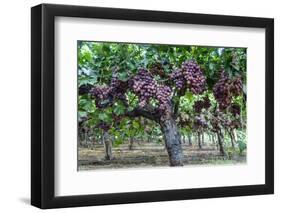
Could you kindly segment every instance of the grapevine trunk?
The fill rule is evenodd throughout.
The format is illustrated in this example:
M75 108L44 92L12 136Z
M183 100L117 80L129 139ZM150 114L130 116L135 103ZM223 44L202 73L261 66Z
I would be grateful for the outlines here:
M102 137L103 142L105 149L105 159L107 160L111 160L113 158L112 153L112 143L109 138L109 134L107 132L103 132Z
M130 137L129 140L129 150L132 150L133 148L133 144L134 142L133 137Z
M192 135L188 134L188 140L189 146L192 146L192 143L191 136Z
M217 132L218 142L220 153L223 157L224 156L226 155L223 144L223 137L221 132L219 132L221 131Z
M234 150L235 146L235 142L233 133L230 129L229 134L230 138L232 147Z
M164 136L165 143L166 147L169 157L170 165L173 166L183 166L183 157L181 143L181 138L177 128L176 123L170 114L161 117L160 122L161 129Z
M201 135L199 131L197 134L198 134L198 139L197 137L198 141L198 145L199 149L202 149L201 139Z

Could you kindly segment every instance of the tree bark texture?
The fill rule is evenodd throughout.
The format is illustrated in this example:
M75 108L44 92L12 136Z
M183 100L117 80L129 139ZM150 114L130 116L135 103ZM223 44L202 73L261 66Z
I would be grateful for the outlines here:
M235 148L235 141L234 136L232 130L231 130L228 132L230 137L232 148Z
M232 132L234 139L235 144L237 141L237 133L235 129L232 129Z
M202 149L201 139L201 135L199 131L197 134L198 144L199 149Z
M192 146L191 134L188 134L188 142L189 146Z
M221 155L225 156L226 155L223 144L223 137L221 132L217 132L217 135L219 148Z
M129 140L129 150L132 150L133 148L133 144L134 142L133 137L130 137Z
M203 146L205 142L204 137L204 132L202 132L202 139L201 143Z
M186 143L185 137L186 136L182 135L182 143Z
M181 142L181 138L177 128L176 123L174 119L171 114L167 113L165 115L161 116L160 120L160 124L162 132L164 136L165 144L169 157L170 165L173 166L183 166L183 158Z
M112 143L109 138L109 134L107 132L103 132L102 137L102 141L104 145L105 149L105 159L107 160L111 160L113 158L112 153Z

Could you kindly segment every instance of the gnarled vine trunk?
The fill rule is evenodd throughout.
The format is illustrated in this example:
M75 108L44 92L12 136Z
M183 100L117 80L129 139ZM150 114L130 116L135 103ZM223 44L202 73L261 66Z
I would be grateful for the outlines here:
M175 121L171 114L166 113L165 115L161 116L160 120L160 124L163 135L164 136L165 144L169 157L170 165L173 166L183 166L183 157L181 143L181 138Z
M198 131L197 135L198 133L197 137L198 141L198 145L199 149L202 149L201 139L201 135L199 131Z
M221 132L219 130L217 133L218 142L220 153L223 157L224 156L226 155L226 151L225 153L223 142L224 144L223 140L223 136Z
M228 133L230 137L231 143L233 150L235 147L235 141L234 136L231 129L230 131L229 129Z
M130 136L129 141L129 150L132 150L133 149L133 145L134 141L132 136Z
M180 136L182 137L181 141L183 142L181 143L186 143L185 136L184 135Z
M110 141L108 132L103 132L102 135L102 141L104 145L105 151L105 159L107 160L111 160L113 158L112 151L112 142Z
M188 142L189 146L192 146L191 134L188 134Z
M172 111L172 107L170 106L166 111L162 113L164 114L159 115L152 110L138 107L131 111L127 112L126 113L127 116L132 117L136 117L141 116L154 121L158 123L160 125L163 136L164 136L165 146L169 156L170 166L183 166L183 158L181 142L181 138L177 127L176 124L174 113Z

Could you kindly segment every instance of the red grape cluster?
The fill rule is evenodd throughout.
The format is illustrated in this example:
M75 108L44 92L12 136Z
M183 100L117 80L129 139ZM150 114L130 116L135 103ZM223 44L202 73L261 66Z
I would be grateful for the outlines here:
M233 80L230 86L230 93L234 95L232 96L239 96L241 94L243 86L242 81L240 76L237 77L237 78Z
M165 75L164 69L162 64L158 62L159 63L155 63L151 65L149 69L151 73L155 76L156 75L158 75L163 78L164 76L165 78L166 73Z
M162 111L166 110L169 107L170 103L171 95L172 91L170 87L162 85L158 85L156 95L156 99L158 100L159 104L159 110Z
M209 109L211 106L211 102L208 96L206 96L202 99L204 100L204 107L205 109Z
M123 101L123 103L126 103L126 96L125 94L127 90L128 86L128 82L126 81L122 81L118 79L117 75L114 73L111 80L110 88L111 88L110 92L113 97L114 98Z
M178 90L182 90L186 87L186 83L184 77L183 79L183 74L181 69L176 69L175 71L171 73L170 77L173 82L175 83L176 87Z
M128 84L126 81L123 81L119 80L116 74L113 74L110 85L111 89L111 93L112 92L115 94L124 94L126 92Z
M197 113L201 113L202 109L209 109L211 105L211 104L210 100L208 96L205 96L203 100L198 100L195 102L193 108L194 106L194 111Z
M95 103L98 108L103 108L102 102L105 100L107 100L110 102L115 99L118 99L122 101L125 101L126 99L125 93L128 87L127 82L119 80L117 76L113 73L113 74L110 85L108 86L98 86L91 89L91 93L95 100Z
M98 108L102 108L102 106L101 102L109 97L110 91L111 93L111 88L106 86L98 86L93 88L92 87L91 93L92 95L95 99L95 103Z
M221 75L219 81L214 85L213 92L214 95L219 104L219 108L222 110L226 109L231 103L232 99L232 97L241 94L242 88L242 82L241 77L237 77L237 78L231 81L224 71L224 69L221 73Z
M140 69L136 75L131 79L129 85L133 92L136 93L139 99L139 104L142 108L143 107L147 104L148 104L151 98L155 98L158 101L159 105L159 110L165 110L170 103L171 95L171 89L167 86L159 85L154 79L151 73L150 73L145 69Z
M206 82L206 79L201 70L199 65L194 61L188 61L183 63L181 69L178 69L173 72L170 76L171 79L175 84L178 90L183 90L188 87L190 91L195 94L200 94L204 91Z
M240 106L237 104L231 104L229 108L229 112L234 116L237 116L238 115L239 117L240 113Z
M204 107L204 101L202 100L197 100L194 104L194 106L193 106L196 113L200 113Z
M91 89L91 85L87 84L86 85L82 85L78 88L79 92L79 95L83 95L89 93L89 92Z
M189 62L184 62L182 65L183 75L187 83L188 88L190 89L192 93L197 94L199 94L203 92L205 88L206 79L201 70L199 65L194 61L187 61Z
M213 92L215 98L218 102L219 104L219 108L223 110L224 109L225 109L230 105L231 101L231 97L229 89L230 81L228 77L223 70L221 73L221 75L219 81L214 85Z
M130 84L133 91L138 95L140 103L139 101L139 105L142 107L143 107L149 102L150 98L154 97L156 93L157 89L157 83L153 78L152 74L150 73L145 69L140 69L136 75L131 79L131 84Z
M97 126L99 128L105 131L106 132L110 129L110 125L104 122L100 122Z

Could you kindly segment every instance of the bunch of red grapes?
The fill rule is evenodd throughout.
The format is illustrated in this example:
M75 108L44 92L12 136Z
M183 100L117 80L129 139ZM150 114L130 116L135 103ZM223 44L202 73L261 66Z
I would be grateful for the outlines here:
M91 85L87 84L85 85L83 85L79 87L79 95L81 95L88 94L91 89Z
M101 122L96 126L106 132L110 129L110 125L104 122Z
M98 86L91 89L91 93L95 100L95 103L98 108L102 108L103 105L102 104L103 101L108 99L108 100L112 101L113 99L126 100L125 92L126 92L128 85L127 87L127 82L119 80L117 76L115 75L113 75L109 86Z
M206 96L202 99L204 100L199 100L195 101L194 105L193 108L194 106L194 111L197 113L201 113L202 109L209 109L211 105L211 104L210 100L208 96Z
M201 70L199 65L194 61L183 62L182 69L183 75L187 83L188 88L195 94L200 94L204 91L205 87L206 79Z
M158 75L163 78L164 76L165 78L166 73L165 75L164 69L162 64L158 62L159 63L155 63L151 65L149 69L151 73L155 76Z
M234 103L235 104L231 104L229 108L229 112L234 116L237 116L238 115L239 117L240 113L240 106L239 105Z
M219 108L222 109L226 109L228 105L229 106L231 102L231 98L229 90L230 81L228 77L225 73L226 72L222 71L221 74L219 81L214 85L213 92L215 98L219 104Z
M222 110L226 109L229 105L230 106L232 99L232 97L237 96L242 93L242 81L240 76L233 80L229 79L224 70L221 73L221 75L219 81L214 85L213 92L214 96L219 104L219 108Z
M96 107L101 108L103 108L102 102L103 100L108 99L109 96L111 91L111 88L106 86L98 86L91 89L91 95L94 97L95 101Z
M178 90L184 90L182 89L186 88L186 82L184 77L183 76L182 69L176 69L175 71L171 73L170 77L171 79L175 84L175 85Z
M153 78L152 74L150 73L145 69L139 69L138 73L130 80L130 84L129 84L133 92L136 93L139 98L139 104L142 108L143 107L147 104L150 99L151 98L155 96L157 89L157 83Z
M231 94L233 94L233 96L239 96L241 94L243 86L242 81L240 76L238 77L232 81L231 86L230 84L230 89L229 89Z
M206 80L206 79L201 70L199 65L194 61L191 60L183 63L181 69L178 69L173 72L170 76L171 80L175 83L177 89L179 90L183 90L187 88L194 94L200 94L205 90Z
M159 104L159 110L161 111L165 111L170 105L172 90L171 91L170 87L163 85L158 85L156 95L156 99L158 100Z
M139 104L142 108L143 107L147 104L148 104L151 99L154 98L158 101L159 105L159 107L158 105L160 111L166 110L170 103L172 90L167 86L161 85L157 83L150 72L149 72L145 69L140 69L136 75L130 80L129 86L132 90L138 96L139 100Z
M114 72L114 75L112 77L110 87L110 95L112 96L112 100L113 98L123 101L123 103L127 103L126 95L125 94L127 90L128 86L128 82L127 81L123 81L119 80L116 74Z
M118 96L125 93L127 89L128 84L127 83L126 81L122 81L118 79L117 75L114 74L112 77L110 85L111 91L109 91L115 95L113 96Z

